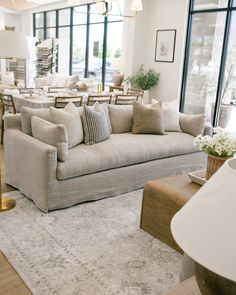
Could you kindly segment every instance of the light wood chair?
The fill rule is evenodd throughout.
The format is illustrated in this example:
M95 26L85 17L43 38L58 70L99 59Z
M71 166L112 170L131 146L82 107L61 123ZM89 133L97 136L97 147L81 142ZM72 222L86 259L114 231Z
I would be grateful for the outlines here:
M127 91L127 95L133 95L137 96L138 94L139 97L143 98L144 92L143 90L129 88Z
M62 90L68 90L68 88L64 87L48 87L48 93L57 93L61 91Z
M138 100L139 96L140 95L132 95L118 94L117 96L116 94L115 104L118 105L129 105L134 104L132 103L136 100Z
M54 103L55 108L64 108L68 102L69 104L70 100L72 102L78 107L82 105L83 100L83 96L79 96L63 97L59 97L59 96L55 98L55 105Z
M16 110L12 95L1 93L0 94L1 106L2 110L1 113L2 119L1 136L1 144L3 144L3 140L4 126L4 122L3 117L5 113L11 113L16 114Z
M40 88L19 88L20 95L21 94L27 94L34 93L40 90L41 90L42 92L43 88L38 87Z
M112 95L90 95L88 96L87 105L92 105L96 102L101 103L106 103L111 104L112 99Z

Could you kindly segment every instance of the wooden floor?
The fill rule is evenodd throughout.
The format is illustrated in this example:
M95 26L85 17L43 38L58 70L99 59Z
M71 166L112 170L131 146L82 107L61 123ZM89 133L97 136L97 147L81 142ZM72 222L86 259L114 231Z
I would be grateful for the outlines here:
M7 260L4 255L0 252L0 295L32 295L32 294L25 284L23 282L16 272ZM5 171L4 156L3 147L1 144L0 148L1 166L1 172L2 192L8 192L14 190L16 189L6 184L5 179Z

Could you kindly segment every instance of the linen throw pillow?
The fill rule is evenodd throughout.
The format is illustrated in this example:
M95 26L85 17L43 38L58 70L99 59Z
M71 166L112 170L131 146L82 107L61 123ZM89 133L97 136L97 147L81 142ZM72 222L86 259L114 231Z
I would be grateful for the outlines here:
M146 105L136 101L134 101L133 106L133 113L134 117L133 122L132 132L138 134L156 134L163 135L164 133L163 109L161 103L157 103Z
M76 107L72 102L69 102L65 107L64 109L57 109L53 107L50 107L50 111L51 121L55 124L61 124L65 125L68 135L68 140L69 148L70 148L82 142L83 140L83 130L81 118L79 112L79 111Z
M109 112L112 129L112 133L116 134L123 133L127 133L132 131L133 119L133 106L131 105L108 105Z
M163 109L164 123L164 130L166 131L170 131L181 132L181 129L179 123L179 104L178 100L171 100L173 101L168 101L162 102ZM154 103L158 102L157 100L153 99L152 98L152 103Z
M195 137L204 133L205 121L205 115L203 114L195 114L197 115L190 114L186 114L180 113L180 126L182 131L191 135Z
M20 109L21 116L22 130L25 133L29 135L32 135L31 121L31 117L34 116L36 116L44 119L48 121L52 121L50 119L50 115L49 110L48 108L44 108L34 109L22 106Z
M84 143L90 145L98 143L105 140L109 138L110 136L109 126L108 125L106 116L101 106L96 101L93 108L86 106L84 106L83 126L84 128Z
M64 125L56 125L50 122L36 116L32 116L31 121L32 130L33 136L34 137L50 145L52 145L56 147L57 151L57 157L59 161L65 161L67 157L68 153L68 137L66 129Z

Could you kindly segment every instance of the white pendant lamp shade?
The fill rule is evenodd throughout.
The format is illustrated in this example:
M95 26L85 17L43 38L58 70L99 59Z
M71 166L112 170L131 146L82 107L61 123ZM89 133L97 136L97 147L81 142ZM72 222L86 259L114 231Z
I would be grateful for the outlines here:
M104 2L96 2L96 11L101 14L102 14L106 11L105 4Z
M143 9L142 4L142 0L132 0L131 5L131 10L134 11L142 11Z
M172 220L171 227L172 233L179 246L194 260L211 271L223 277L236 282L236 191L235 187L236 179L236 158L227 161L207 182L183 208L176 214Z
M79 0L67 0L67 3L70 5L80 5L81 3L81 1Z
M0 58L4 58L9 59L9 58L28 59L30 56L29 51L27 43L27 39L25 35L23 33L10 31L0 31Z

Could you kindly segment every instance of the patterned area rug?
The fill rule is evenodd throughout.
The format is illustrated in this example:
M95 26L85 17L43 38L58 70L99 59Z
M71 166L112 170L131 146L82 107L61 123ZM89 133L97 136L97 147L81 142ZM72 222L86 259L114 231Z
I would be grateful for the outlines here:
M132 295L161 294L165 290L177 284L181 263L181 255L168 247L139 228L142 191L141 190L107 199L82 204L67 209L54 211L46 214L38 210L34 203L24 197L17 191L8 193L16 199L16 207L10 211L1 213L0 226L0 248L28 286L34 295Z

